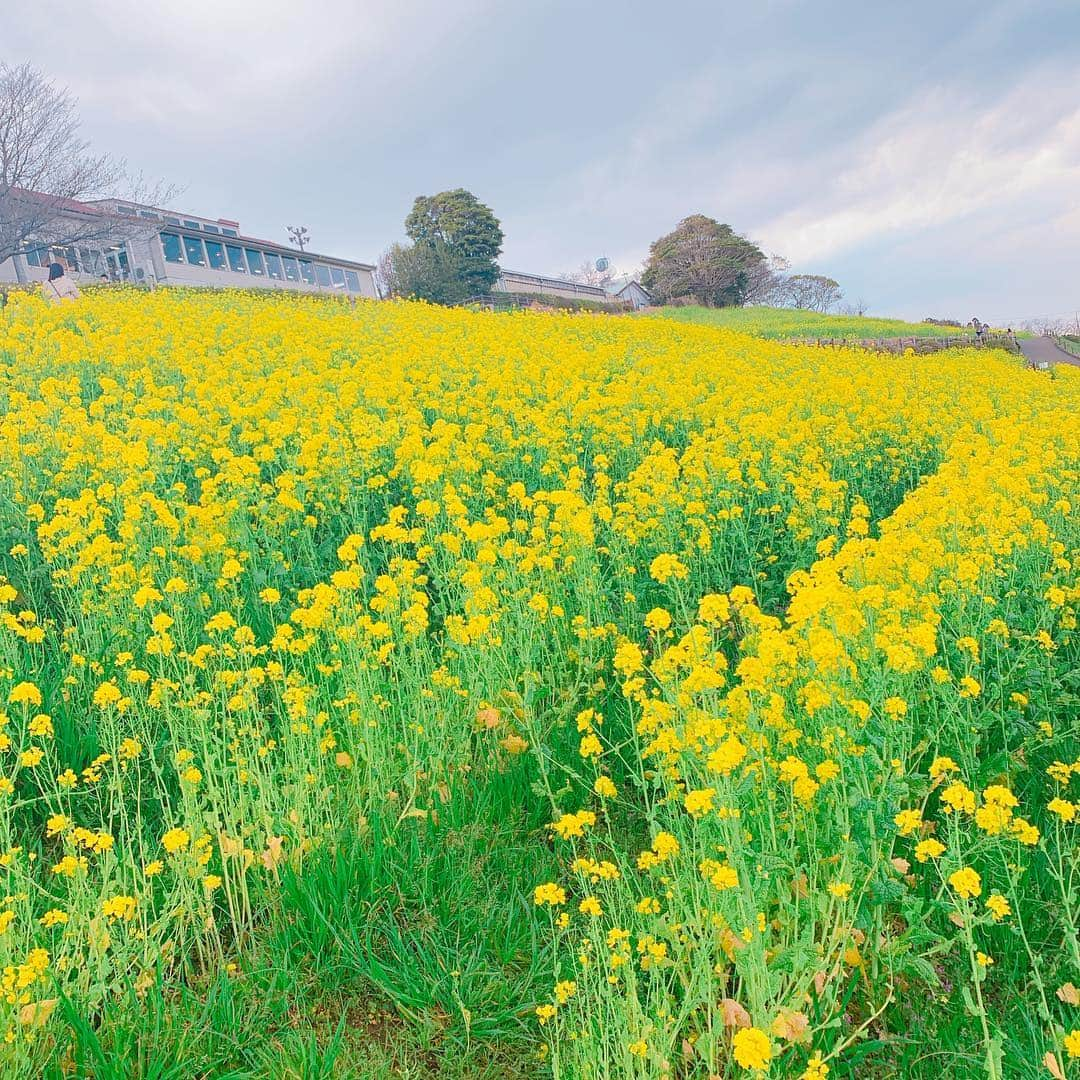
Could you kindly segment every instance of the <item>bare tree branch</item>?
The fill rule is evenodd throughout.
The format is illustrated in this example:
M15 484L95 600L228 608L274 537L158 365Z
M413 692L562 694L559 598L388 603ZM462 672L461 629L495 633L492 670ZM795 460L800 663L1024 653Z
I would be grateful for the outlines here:
M586 260L574 271L560 275L562 280L593 286L603 287L611 283L616 277L618 273L614 267L609 264L604 270L598 270L592 261Z
M0 62L0 261L36 248L113 244L148 230L148 226L89 205L85 202L108 194L150 205L159 205L177 194L175 188L148 183L142 175L130 175L124 161L93 153L80 134L76 99L28 63L12 67Z

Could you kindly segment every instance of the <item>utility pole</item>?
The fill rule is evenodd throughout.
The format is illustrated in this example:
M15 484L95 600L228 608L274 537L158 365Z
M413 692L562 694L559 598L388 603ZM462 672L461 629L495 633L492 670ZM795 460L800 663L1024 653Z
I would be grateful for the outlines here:
M300 251L303 252L310 238L308 228L304 225L299 226L290 225L286 227L290 238L290 242L299 247Z

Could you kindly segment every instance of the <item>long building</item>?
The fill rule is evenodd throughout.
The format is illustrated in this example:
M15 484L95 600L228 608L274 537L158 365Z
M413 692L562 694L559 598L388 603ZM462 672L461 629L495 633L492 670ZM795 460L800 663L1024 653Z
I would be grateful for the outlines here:
M499 278L494 287L495 291L516 294L538 294L573 299L587 300L605 304L614 304L615 300L603 287L584 284L563 279L507 270L502 270Z
M60 200L55 203L55 215L63 220L55 234L63 234L63 222L71 223L70 234L85 239L68 246L31 247L0 264L0 282L45 280L49 263L63 257L76 280L85 282L105 280L196 286L279 289L375 298L374 265L303 251L287 245L243 235L237 221L223 218L213 219L115 199L86 201Z

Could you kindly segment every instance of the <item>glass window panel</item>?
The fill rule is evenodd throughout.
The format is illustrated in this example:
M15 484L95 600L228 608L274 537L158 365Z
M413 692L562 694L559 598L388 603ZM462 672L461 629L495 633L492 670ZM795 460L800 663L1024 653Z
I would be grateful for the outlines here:
M79 248L79 252L81 269L84 273L99 277L103 274L104 270L101 251L96 249Z
M176 226L180 226L181 222L179 218L170 216L165 216L164 221L172 225Z
M129 275L129 265L127 252L124 246L111 248L105 255L105 265L108 276L113 280L125 280Z
M265 256L268 276L280 281L283 277L281 261L278 255L273 253L266 253Z
M185 227L196 230L200 229L201 223L197 221L185 219L183 223Z
M222 234L227 236L234 237L238 236L237 230L232 228L222 228L221 231Z
M205 258L201 239L190 237L183 237L183 243L186 260L189 265L198 266L205 265Z
M299 281L299 271L296 258L289 256L284 256L282 259L286 278L291 281Z
M226 245L226 249L229 266L233 271L242 273L246 271L244 261L243 250L239 247L232 245Z
M159 220L159 215L155 212L143 210L139 212L139 216L143 218L154 220Z
M310 260L300 259L299 262L301 276L304 281L310 284L315 284L314 266Z
M224 247L219 241L210 240L206 240L205 245L210 267L216 269L227 269Z
M116 207L119 214L130 216L135 216L136 212L132 207L120 205Z
M261 252L257 249L246 248L245 250L249 271L254 275L261 276L265 276L265 271Z
M202 226L203 231L214 234L220 233L220 229L216 226L204 223Z
M332 283L335 287L344 288L346 283L344 272L340 267L331 267L330 270Z
M43 248L34 248L26 252L25 257L28 264L35 267L43 267L47 265L47 251Z
M347 270L345 274L348 290L354 292L359 293L361 289L359 277L355 271Z
M322 264L316 264L315 267L318 283L321 286L329 287L331 283L329 268Z

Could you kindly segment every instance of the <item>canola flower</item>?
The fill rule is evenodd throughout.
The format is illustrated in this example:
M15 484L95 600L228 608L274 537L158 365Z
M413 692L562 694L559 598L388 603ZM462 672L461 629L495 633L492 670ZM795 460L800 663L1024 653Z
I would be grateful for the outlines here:
M1073 895L1080 758L1075 704L1080 594L1080 379L1023 371L1009 357L970 349L921 358L778 344L670 320L466 313L413 304L343 305L296 297L121 291L90 294L78 308L49 309L35 296L14 296L0 316L0 487L6 532L0 558L0 833L3 1068L32 1076L46 1067L55 984L76 1004L132 978L171 985L212 969L277 907L283 868L296 871L389 803L402 834L435 817L455 783L492 783L518 769L545 801L548 827L528 840L558 853L560 878L519 882L544 933L551 980L545 1000L526 1003L554 1076L827 1075L873 1024L902 1024L904 994L939 994L938 969L969 990L971 1007L957 1006L993 1077L1018 1029L986 1004L1012 994L1037 1026L1035 1056L1079 1053L1073 1008L1052 990L1080 974L1080 914Z

